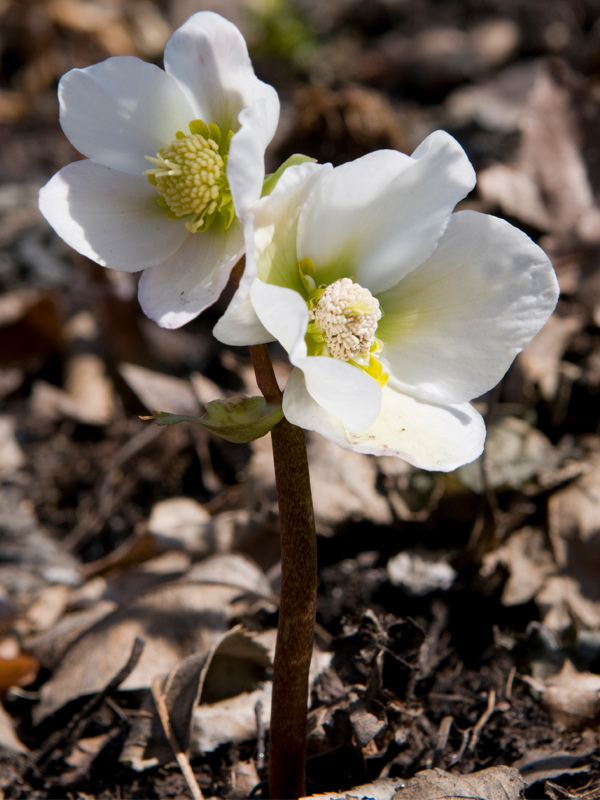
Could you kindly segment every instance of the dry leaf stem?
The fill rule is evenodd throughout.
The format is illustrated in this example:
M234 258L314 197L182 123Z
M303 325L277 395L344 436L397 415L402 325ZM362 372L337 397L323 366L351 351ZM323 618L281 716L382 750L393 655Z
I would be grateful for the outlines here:
M269 744L269 797L297 799L305 794L305 760L308 678L313 646L316 609L317 567L316 535L304 432L283 418L271 431L279 509L281 544L281 595L274 667L272 708ZM280 403L282 399L266 344L249 347L259 387L268 403Z
M170 718L163 691L161 684L161 680L158 676L152 683L152 692L157 709L165 734L192 795L193 800L205 800L187 756L183 750L173 732Z

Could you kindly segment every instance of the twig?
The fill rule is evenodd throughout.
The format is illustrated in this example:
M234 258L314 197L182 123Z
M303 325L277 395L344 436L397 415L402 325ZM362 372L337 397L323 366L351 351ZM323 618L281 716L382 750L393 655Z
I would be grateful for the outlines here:
M45 746L36 754L34 762L36 766L42 766L57 748L62 747L76 737L80 731L80 727L92 713L98 709L107 696L119 687L133 671L137 665L144 649L145 642L137 636L134 641L130 655L127 662L124 666L101 691L92 697L79 713L74 715L68 724L63 730L55 732L48 740Z
M259 772L264 769L265 755L265 727L262 715L263 707L262 701L258 700L255 706L255 711L257 730L256 764L256 770Z
M478 742L479 738L484 727L493 713L494 713L496 701L496 693L494 689L491 689L488 696L487 707L485 711L480 718L474 727L468 749L470 753L474 752Z
M505 696L509 701L512 697L512 692L515 674L516 674L516 667L513 665L510 670L507 679L505 691Z
M444 751L448 741L449 735L454 719L452 716L444 716L439 727L436 745L434 753L432 757L431 765L434 769L439 766L442 760Z
M172 730L168 711L162 690L161 681L160 676L156 676L152 683L152 693L165 734L167 738L184 777L192 794L193 800L204 800L201 790L186 754L182 750Z
M463 757L468 745L471 734L473 730L472 728L468 728L462 732L462 738L461 745L457 753L452 756L451 760L453 765L459 764Z
M417 668L411 675L407 689L407 697L414 698L416 686L417 682L426 679L432 672L439 662L439 658L434 658L435 653L439 642L447 623L448 613L446 606L439 602L435 602L433 606L434 619L419 649Z

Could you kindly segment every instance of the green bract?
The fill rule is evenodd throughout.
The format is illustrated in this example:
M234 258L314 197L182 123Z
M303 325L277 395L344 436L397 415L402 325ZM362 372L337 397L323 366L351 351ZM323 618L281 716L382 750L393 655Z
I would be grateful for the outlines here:
M284 417L281 406L267 403L263 397L246 397L239 395L226 400L215 400L206 404L206 414L200 417L172 414L160 411L153 411L152 415L140 417L145 420L154 420L158 425L167 426L183 422L189 422L230 442L237 443L248 443L264 436Z

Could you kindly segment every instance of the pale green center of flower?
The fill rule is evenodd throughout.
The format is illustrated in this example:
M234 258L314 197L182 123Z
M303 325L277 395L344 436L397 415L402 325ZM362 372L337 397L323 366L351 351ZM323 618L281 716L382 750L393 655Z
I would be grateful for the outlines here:
M207 125L200 120L194 120L189 124L190 134L177 131L175 139L170 145L160 150L155 157L145 156L155 167L144 172L159 194L158 203L168 209L167 216L174 219L190 217L185 226L193 233L207 229L219 214L223 216L226 229L232 223L234 212L226 172L227 157L231 132L223 139L220 129L214 124Z
M389 377L376 355L383 349L383 344L376 336L377 327L382 314L378 300L365 288L347 278L340 279L329 285L316 286L314 279L315 270L314 265L309 259L303 259L299 265L300 278L308 294L309 321L306 338L309 355L329 356L361 368L384 387Z

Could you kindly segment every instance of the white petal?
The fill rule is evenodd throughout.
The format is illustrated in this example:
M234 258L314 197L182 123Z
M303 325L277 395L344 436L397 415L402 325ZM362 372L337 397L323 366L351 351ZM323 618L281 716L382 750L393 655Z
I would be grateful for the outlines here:
M277 99L277 114L273 112L273 103L265 98L258 98L251 106L242 110L239 115L240 129L232 136L227 163L227 176L236 213L239 218L244 220L250 208L260 197L265 176L264 156L266 147L273 137L277 123L279 108Z
M246 265L239 287L228 308L215 327L213 333L218 340L231 345L250 345L272 341L273 337L260 322L249 298L250 289L257 275L265 282L288 287L301 292L303 288L299 279L296 236L299 215L305 198L320 175L330 171L332 166L306 163L286 169L272 193L254 205L251 217L244 224L246 247Z
M261 98L265 101L264 136L269 142L275 131L279 113L279 102L274 89L256 78L243 37L235 25L213 12L201 11L191 16L173 35L166 44L164 55L165 71L174 77L185 93L195 110L195 116L208 123L213 122L223 129L237 131L239 127L238 116L241 110Z
M475 173L462 148L452 137L441 130L429 136L410 157L394 151L377 151L335 169L328 178L320 181L305 205L298 229L298 256L311 258L317 267L318 282L330 283L341 277L351 276L374 294L390 287L429 257L445 228L454 205L471 190L475 183Z
M360 434L352 434L339 418L326 412L307 392L301 370L294 370L289 377L284 393L283 406L284 414L289 421L301 427L318 432L346 449L365 454L397 456L422 469L438 471L451 471L466 463L470 463L482 453L485 438L485 426L481 415L469 404L441 406L422 402L386 386L382 392L382 409L375 423Z
M282 406L285 417L293 424L304 429L316 431L342 446L348 448L344 424L340 418L327 411L313 399L307 390L304 375L301 369L295 367L289 376L285 387Z
M523 233L503 220L471 211L463 211L453 215L445 233L431 258L378 298L384 313L376 334L385 343L381 359L392 374L390 384L416 397L438 403L462 403L486 392L500 380L516 356L541 328L554 309L558 296L558 287L553 268L545 253Z
M163 262L179 249L190 235L181 221L168 219L156 201L156 191L143 176L114 170L93 161L79 161L62 168L39 192L39 209L59 235L74 249L103 266L126 272L135 272Z
M359 368L333 358L309 356L304 358L290 358L290 362L302 370L307 390L312 397L325 411L334 414L353 430L362 431L370 426L376 420L381 408L382 390L376 381Z
M145 270L141 277L138 292L139 301L144 313L163 327L173 329L186 324L215 302L227 284L231 270L243 253L243 239L241 225L235 220L228 231L213 225L208 231L190 235L183 245L170 259L155 267Z
M355 430L363 430L376 419L381 403L381 390L378 384L362 370L347 363L325 356L307 356L305 337L308 321L308 310L305 302L299 294L293 290L264 283L258 279L252 284L251 295L252 303L260 320L268 331L282 344L289 354L291 363L303 371L307 389L315 401L327 411L334 413Z
M74 146L83 154L109 167L139 174L151 167L145 156L155 157L158 150L170 144L178 130L189 132L188 124L195 116L193 109L175 80L159 68L132 57L115 57L83 69L74 69L64 75L59 84L60 120L64 132Z
M254 237L253 226L253 215L249 214L244 222L244 237L246 254L244 270L237 289L225 312L218 321L213 330L215 338L225 344L236 346L249 346L273 341L273 337L261 323L251 302L250 293L251 286L255 278L255 271L248 257L248 249L253 246Z
M250 295L253 306L261 322L273 337L281 343L290 356L290 360L294 363L294 359L301 359L307 356L307 347L304 339L309 321L308 308L301 295L291 289L264 283L257 278L252 284Z

